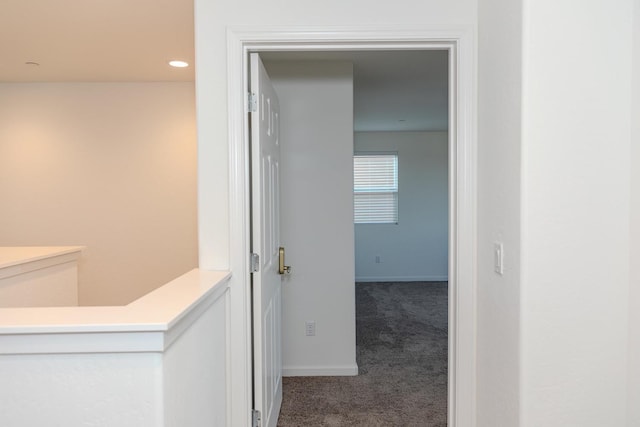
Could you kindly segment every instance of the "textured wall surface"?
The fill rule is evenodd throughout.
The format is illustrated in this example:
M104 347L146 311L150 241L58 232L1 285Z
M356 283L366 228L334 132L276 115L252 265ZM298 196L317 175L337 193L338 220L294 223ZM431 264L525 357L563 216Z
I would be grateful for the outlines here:
M524 14L522 189L522 240L521 419L523 427L626 425L628 334L628 295L630 264L630 131L632 123L630 97L632 82L632 0L622 0L615 3L599 0L580 3L544 0L526 3ZM558 49L559 39L570 50Z
M162 426L162 401L158 392L162 385L160 373L162 357L158 354L140 353L120 354L54 354L32 355L0 355L0 374L3 383L0 392L2 407L0 414L0 425L18 427L54 425L66 426L155 427Z

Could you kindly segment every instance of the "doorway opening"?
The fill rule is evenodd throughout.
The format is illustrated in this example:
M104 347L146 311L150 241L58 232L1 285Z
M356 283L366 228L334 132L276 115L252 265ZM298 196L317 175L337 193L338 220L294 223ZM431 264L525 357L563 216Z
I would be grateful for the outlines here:
M231 357L229 369L231 384L230 420L238 420L238 426L249 422L246 409L250 407L251 383L247 369L250 360L249 305L249 256L248 157L248 126L245 119L248 72L247 59L249 52L304 51L424 50L431 49L447 50L449 54L449 183L450 187L449 212L449 368L449 426L468 425L473 416L474 398L474 337L473 328L474 226L475 191L473 181L475 166L475 152L472 140L474 121L472 116L473 106L473 69L471 41L466 32L424 32L386 31L381 34L361 31L337 32L285 32L265 31L247 32L230 30L229 35L229 89L231 192L232 269L234 273L232 284L238 291L231 293L230 310L231 329L230 340Z
M299 425L301 418L316 426L329 416L334 424L345 424L359 416L357 424L368 424L375 418L387 424L408 425L420 420L427 425L445 425L447 413L447 283L432 284L425 281L446 281L448 269L448 50L407 50L399 51L289 52L260 52L280 103L280 129L281 245L287 249L287 260L295 269L282 280L282 370L284 395L281 416L282 425ZM357 374L357 378L335 378Z

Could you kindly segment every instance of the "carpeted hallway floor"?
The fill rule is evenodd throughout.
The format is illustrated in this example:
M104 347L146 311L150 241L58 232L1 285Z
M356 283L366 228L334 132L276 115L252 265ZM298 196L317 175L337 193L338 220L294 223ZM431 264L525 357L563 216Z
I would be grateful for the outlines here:
M447 400L447 282L411 282L407 283L357 283L356 288L357 343L357 360L360 375L353 377L289 377L283 379L283 402L278 426L389 426L400 427L411 426L446 427Z

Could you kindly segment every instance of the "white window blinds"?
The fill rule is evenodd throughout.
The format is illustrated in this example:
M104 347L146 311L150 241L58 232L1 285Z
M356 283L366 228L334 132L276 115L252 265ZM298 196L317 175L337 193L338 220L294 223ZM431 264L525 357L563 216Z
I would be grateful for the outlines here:
M379 154L354 154L354 223L398 223L398 166L396 153L381 153Z

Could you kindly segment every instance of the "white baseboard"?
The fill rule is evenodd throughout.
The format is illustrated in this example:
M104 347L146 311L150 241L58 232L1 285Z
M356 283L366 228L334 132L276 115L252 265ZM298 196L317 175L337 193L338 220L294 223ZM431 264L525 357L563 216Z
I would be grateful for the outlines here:
M448 276L390 276L386 277L372 276L364 276L360 277L356 276L355 279L356 282L409 282L414 281L437 282L448 281Z
M282 371L282 376L286 377L305 376L354 376L358 375L358 368L357 363L353 365L341 366L328 366L324 367L314 366L289 366L287 367L283 366Z

